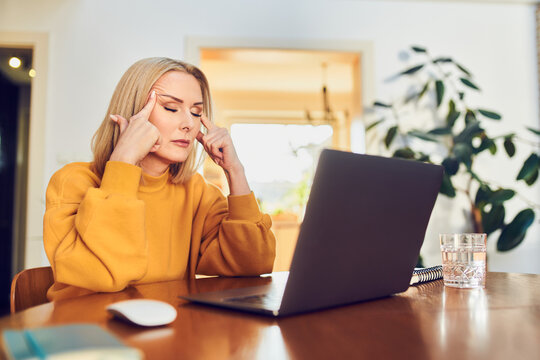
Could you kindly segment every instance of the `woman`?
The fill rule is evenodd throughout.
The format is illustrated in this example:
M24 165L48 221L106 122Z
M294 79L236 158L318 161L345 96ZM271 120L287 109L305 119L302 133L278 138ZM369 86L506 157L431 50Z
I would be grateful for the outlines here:
M55 275L55 282L48 292L49 301L97 292L122 291L127 285L194 277L195 273L214 275L257 275L271 271L275 255L275 239L270 229L271 221L268 215L262 214L250 188L228 132L211 123L211 99L206 77L198 68L182 62L165 58L148 58L137 62L128 69L117 86L110 103L107 115L93 138L94 162L69 164L53 175L47 189L44 222L44 246ZM224 170L231 194L226 198L218 188L208 183L197 172L197 143L201 144L210 157Z

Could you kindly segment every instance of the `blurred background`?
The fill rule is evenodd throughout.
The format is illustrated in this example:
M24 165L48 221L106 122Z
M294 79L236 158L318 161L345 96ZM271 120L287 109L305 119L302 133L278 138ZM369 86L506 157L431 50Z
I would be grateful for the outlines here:
M462 115L470 108L478 118L485 114L475 109L488 109L497 115L482 120L482 132L473 135L482 140L487 133L495 141L510 133L515 152L510 158L508 144L474 156L473 171L488 180L492 191L511 188L516 193L506 204L502 226L493 227L488 242L489 271L540 273L539 184L515 180L530 154L538 153L539 136L526 128L539 129L538 24L538 4L532 0L439 1L297 0L287 1L221 0L0 0L0 150L1 195L1 287L8 290L12 275L24 268L48 265L41 240L45 189L52 174L68 162L92 160L89 141L104 117L113 89L127 67L143 57L164 56L185 60L199 66L208 75L214 100L216 122L230 130L251 185L264 210L272 215L279 248L274 270L288 269L319 152L325 147L392 157L397 144L403 148L408 141L404 135L389 142L389 120L369 129L374 122L400 113L397 122L416 129L448 119L450 98L466 92L466 103L460 100ZM473 231L470 198L459 193L454 197L440 195L429 225L422 251L425 266L441 263L437 233ZM511 249L497 251L497 241L501 232L523 208L531 208L537 215ZM225 187L221 172L207 162L201 170L214 183ZM444 149L427 146L422 152L433 159L445 157ZM415 81L425 82L426 76L431 82L421 100ZM495 200L480 209L487 214L499 204ZM453 184L456 190L468 184L458 179ZM538 167L537 162L528 168L530 177ZM444 79L446 92L442 93L438 79ZM458 76L458 83L448 84L453 76ZM468 170L465 160L460 169Z

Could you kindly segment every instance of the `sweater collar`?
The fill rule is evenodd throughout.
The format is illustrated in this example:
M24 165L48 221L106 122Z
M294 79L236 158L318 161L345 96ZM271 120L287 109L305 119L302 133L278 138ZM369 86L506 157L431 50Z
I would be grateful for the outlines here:
M156 177L150 175L143 172L140 185L139 190L143 192L151 192L160 190L167 183L169 176L169 170L167 169L163 174Z

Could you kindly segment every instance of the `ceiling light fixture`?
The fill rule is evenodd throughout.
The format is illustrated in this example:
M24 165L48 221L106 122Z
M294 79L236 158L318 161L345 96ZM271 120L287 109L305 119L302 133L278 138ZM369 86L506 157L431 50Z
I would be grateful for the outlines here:
M329 123L335 122L335 117L331 108L328 94L327 79L327 63L322 63L322 89L321 89L323 109L323 120ZM306 117L309 122L314 120L309 110L306 110Z
M14 68L16 69L20 67L22 62L21 61L18 57L11 57L8 62L10 67Z

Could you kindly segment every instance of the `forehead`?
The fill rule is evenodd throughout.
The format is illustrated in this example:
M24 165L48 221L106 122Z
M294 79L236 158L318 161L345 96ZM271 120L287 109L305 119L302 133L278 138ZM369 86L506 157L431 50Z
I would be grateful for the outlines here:
M202 102L202 93L200 85L196 78L190 74L179 71L169 71L160 77L154 84L153 89L157 90L158 93L168 94L188 102L190 101L197 102Z

